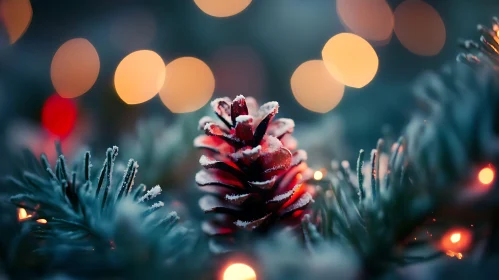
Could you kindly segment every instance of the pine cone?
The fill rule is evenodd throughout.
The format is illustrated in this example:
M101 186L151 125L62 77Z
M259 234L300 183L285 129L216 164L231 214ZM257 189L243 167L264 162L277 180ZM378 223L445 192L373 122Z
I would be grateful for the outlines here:
M258 108L255 99L238 96L232 102L227 98L216 99L211 104L222 124L204 116L200 121L200 127L206 134L196 138L193 145L203 149L207 152L200 159L200 164L206 169L197 173L196 182L202 190L212 193L201 198L199 202L201 209L208 213L218 213L216 218L203 224L204 233L214 236L229 236L240 229L264 233L277 224L284 226L299 226L303 210L313 200L305 181L311 178L311 171L306 164L307 154L301 150L294 151L297 145L295 140L290 135L294 128L293 120L284 118L273 120L278 111L278 102L269 102Z

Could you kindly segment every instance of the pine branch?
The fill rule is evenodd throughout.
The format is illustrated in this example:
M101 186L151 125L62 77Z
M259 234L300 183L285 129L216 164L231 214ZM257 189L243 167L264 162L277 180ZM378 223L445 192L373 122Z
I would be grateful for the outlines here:
M188 161L192 159L192 143L197 133L196 129L192 129L198 124L199 117L204 116L207 110L203 109L193 113L185 114L177 117L174 123L168 125L163 119L153 118L143 120L137 123L136 135L130 135L123 137L121 144L127 156L136 159L141 165L144 171L139 174L139 179L147 185L151 185L159 183L168 183L169 188L174 188L183 187L183 181L187 176L179 176L179 169L184 168L189 165Z
M12 196L11 200L16 206L33 211L32 218L24 222L30 234L43 241L35 252L51 257L52 261L51 265L70 274L79 273L81 268L67 262L69 256L80 258L91 258L88 269L93 267L113 270L114 275L130 272L151 275L160 271L173 271L172 265L176 263L193 248L196 235L191 231L177 224L179 219L175 212L165 213L161 209L165 204L154 200L162 190L158 185L146 192L144 185L134 186L134 181L138 168L138 163L131 158L122 177L115 176L114 167L118 153L118 147L108 148L101 170L95 177L91 171L90 153L86 152L82 157L80 165L75 164L72 170L61 152L54 169L43 155L34 171L25 170L23 178L10 180L22 193ZM37 219L45 219L47 223L38 223ZM46 170L41 175L37 170ZM111 269L117 265L120 269Z

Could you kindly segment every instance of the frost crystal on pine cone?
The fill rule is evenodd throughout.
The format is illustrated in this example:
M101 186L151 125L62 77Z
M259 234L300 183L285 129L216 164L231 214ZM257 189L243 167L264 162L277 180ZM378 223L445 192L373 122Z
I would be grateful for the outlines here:
M261 232L265 232L275 225L299 226L303 210L312 200L306 181L311 178L311 172L306 163L306 152L296 149L296 143L290 134L294 128L293 120L284 118L273 120L278 111L278 102L269 102L259 107L254 99L238 96L232 102L227 98L220 98L213 101L211 105L221 122L215 121L208 117L201 118L199 126L206 133L195 139L194 145L207 151L200 159L200 163L205 169L196 174L196 181L201 189L210 193L199 200L200 207L207 213L217 213L216 219L203 223L203 229L207 234L215 236L226 236L236 233L239 229Z

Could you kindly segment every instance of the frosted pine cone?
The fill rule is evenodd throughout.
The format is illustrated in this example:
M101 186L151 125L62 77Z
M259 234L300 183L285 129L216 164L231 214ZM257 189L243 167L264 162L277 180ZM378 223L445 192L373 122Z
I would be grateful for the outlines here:
M307 154L301 150L295 151L297 143L290 135L294 128L294 120L284 118L272 120L278 111L278 102L269 102L258 108L255 99L238 96L232 102L227 98L216 99L211 104L221 123L204 116L200 121L200 128L207 133L196 138L193 145L203 149L207 152L200 159L200 164L206 169L197 173L196 180L201 189L210 193L199 200L200 208L207 213L217 213L216 218L203 224L204 233L214 236L229 236L240 229L261 232L266 232L274 226L299 226L304 208L313 201L305 181L311 178L311 171L306 164Z

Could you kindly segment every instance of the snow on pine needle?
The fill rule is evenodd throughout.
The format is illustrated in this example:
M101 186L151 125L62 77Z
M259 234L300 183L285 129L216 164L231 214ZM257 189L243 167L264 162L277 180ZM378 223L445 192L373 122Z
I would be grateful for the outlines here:
M156 252L164 250L162 259L180 255L188 246L190 232L177 224L179 219L175 212L167 213L160 210L165 203L154 200L161 192L161 188L156 186L148 190L144 184L136 186L134 182L139 166L135 160L130 159L122 176L118 176L114 169L119 147L108 148L102 167L96 170L92 166L90 152L85 152L79 162L69 165L61 151L54 167L51 166L45 155L41 155L39 162L30 169L23 172L22 178L9 177L9 181L17 187L19 194L12 196L10 200L17 206L26 209L33 217L24 222L30 227L29 233L46 241L40 249L47 252L64 248L64 251L97 251L118 250L127 251L138 243ZM132 241L120 242L126 234L137 237ZM39 219L44 219L47 223L38 223ZM38 161L32 154L31 162Z

